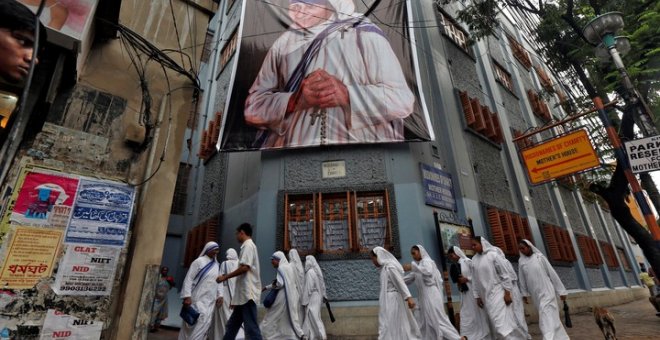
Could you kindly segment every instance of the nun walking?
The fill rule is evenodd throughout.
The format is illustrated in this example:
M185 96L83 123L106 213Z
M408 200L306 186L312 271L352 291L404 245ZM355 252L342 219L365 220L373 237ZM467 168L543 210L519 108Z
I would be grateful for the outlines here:
M295 285L296 279L294 271L283 252L277 251L271 257L271 263L277 271L276 279L271 284L263 289L277 291L276 297L272 305L267 309L266 314L260 325L261 331L264 339L269 340L282 340L301 339L304 335L299 317L298 310L300 303L297 287Z
M562 300L566 299L567 292L559 277L546 258L529 240L523 239L519 244L520 257L519 262L519 282L522 295L526 298L531 297L533 303L539 313L539 327L543 336L543 340L565 340L569 338L560 320L559 313L559 307L557 301L557 294Z
M403 279L404 272L402 266L394 256L382 247L375 247L371 252L371 259L373 263L380 271L379 317L379 331L378 340L399 340L403 339L414 340L422 339L417 322L414 318L412 311L415 307L415 303Z
M304 283L305 277L305 269L299 254L296 249L290 249L288 253L289 262L295 274L296 280L295 284L298 289L298 293L299 297L302 297L303 289L305 285ZM299 319L302 324L304 317L304 309L302 305L298 305Z
M423 246L417 244L411 248L411 254L414 261L409 265L403 268L410 272L403 278L407 284L415 283L419 296L418 298L421 315L419 325L420 331L423 339L456 340L461 340L463 339L449 320L444 310L443 280L435 262L431 258Z
M236 278L233 278L218 284L218 297L216 301L215 312L214 312L212 325L209 330L209 340L220 340L224 337L227 321L231 315L230 303L232 298L235 294L235 284ZM226 251L226 260L219 264L219 275L226 275L232 272L238 268L238 254L232 247ZM243 329L240 329L236 339L244 339Z
M470 340L492 340L488 318L484 310L477 305L477 301L473 296L472 290L474 289L473 282L473 269L472 260L464 254L461 248L454 246L448 250L448 256L452 261L457 262L460 267L460 276L458 277L459 289L461 297L460 318L460 332Z
M184 321L180 330L178 340L201 340L206 339L207 333L211 325L216 301L218 294L217 284L215 280L218 275L219 266L215 256L219 253L219 245L215 242L208 242L205 246L197 259L192 262L184 280L181 295L184 305L193 307L200 315L196 323L191 326Z
M500 252L499 248L492 245L483 237L475 237L472 241L473 248L476 253L472 260L474 265L473 278L473 295L477 302L478 306L485 309L492 325L499 338L505 340L527 340L529 335L524 328L520 325L515 313L513 302L513 295L514 285L517 278L514 272L509 269L510 264Z
M306 339L311 340L323 340L327 339L325 328L321 316L321 311L323 303L326 298L326 289L322 271L316 260L312 255L307 255L305 263L305 284L301 301L305 311L304 316L303 329Z

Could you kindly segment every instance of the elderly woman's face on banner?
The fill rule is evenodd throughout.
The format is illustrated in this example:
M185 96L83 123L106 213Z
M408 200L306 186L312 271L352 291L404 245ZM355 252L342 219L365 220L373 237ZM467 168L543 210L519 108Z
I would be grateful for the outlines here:
M329 4L320 4L300 2L290 3L288 12L289 16L293 22L293 27L295 28L308 29L326 21L333 15L333 11Z

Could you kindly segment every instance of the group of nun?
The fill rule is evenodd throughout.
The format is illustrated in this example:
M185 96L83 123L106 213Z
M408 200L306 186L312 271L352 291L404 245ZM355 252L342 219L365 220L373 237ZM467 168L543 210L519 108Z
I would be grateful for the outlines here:
M460 327L462 334L471 340L491 339L522 340L531 339L524 316L523 301L530 297L539 314L539 325L543 340L563 340L569 338L560 320L557 296L564 300L567 292L559 277L545 256L528 240L522 240L519 245L520 254L517 273L501 249L493 245L483 237L475 237L471 243L476 254L471 260L459 247L452 247L448 252L449 258L459 264L461 275L458 282L461 296Z
M322 272L315 258L309 254L306 258L304 265L296 249L290 249L288 260L282 251L274 252L270 260L277 272L276 278L264 290L279 290L273 303L267 310L260 327L264 339L269 340L297 339L318 340L325 340L327 337L321 317L321 307L327 296ZM226 275L237 269L239 264L237 252L231 248L226 251L226 259L220 264L216 258L220 248L216 242L208 242L197 259L192 262L183 284L181 295L185 302L188 298L191 305L200 315L195 324L191 325L184 322L179 333L178 340L219 340L223 338L228 320L231 315L230 303L235 289L235 277L219 284L215 282L218 275ZM244 334L242 329L235 339L244 339Z
M321 316L321 308L326 298L326 289L322 271L313 255L306 256L304 265L296 249L291 249L288 253L288 259L282 251L275 252L271 257L271 262L277 273L271 285L266 286L265 290L279 290L273 303L267 310L260 326L264 339L270 340L281 339L298 339L323 340L327 338L325 329Z
M375 247L371 253L372 261L380 271L379 320L379 340L414 339L526 340L531 339L524 316L523 298L530 298L539 312L539 326L544 340L563 340L569 338L560 320L557 296L564 300L568 292L545 256L529 240L522 240L519 245L520 254L518 274L506 258L502 250L481 237L476 237L473 241L474 258L470 259L459 247L452 247L448 252L450 258L459 264L461 289L460 330L461 336L451 323L444 310L443 280L435 262L421 244L411 248L412 262L408 265L401 265L394 255L381 247ZM418 292L419 312L416 318L413 312L416 305L406 284L415 283Z

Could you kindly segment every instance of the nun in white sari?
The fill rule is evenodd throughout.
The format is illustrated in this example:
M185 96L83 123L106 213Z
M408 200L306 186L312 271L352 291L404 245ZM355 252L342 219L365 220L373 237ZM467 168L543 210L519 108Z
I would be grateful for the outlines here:
M325 340L327 337L324 325L321 316L321 311L323 303L326 298L326 289L322 271L316 260L312 255L307 255L305 265L305 287L304 287L301 302L305 309L305 315L303 325L303 330L307 340Z
M513 302L513 291L516 278L515 272L509 269L510 264L506 258L500 254L501 250L490 244L483 236L472 240L473 249L477 252L473 258L473 295L479 306L485 309L489 317L491 323L499 338L506 340L528 340L528 334L516 318Z
M527 339L530 340L533 338L529 334L524 312L523 298L519 288L518 278L517 274L510 261L507 260L505 255L503 251L498 247L493 247L501 257L505 259L504 263L506 269L509 273L509 275L512 279L512 289L511 291L512 303L514 311L515 320L527 335Z
M444 309L443 279L435 263L423 246L416 245L411 248L411 253L414 260L410 265L411 272L406 275L404 279L407 284L415 283L419 294L418 300L419 302L421 315L419 325L423 339L454 340L463 339L449 320Z
M219 245L215 242L208 242L205 246L197 259L192 262L185 278L180 296L184 300L184 304L189 303L200 315L196 323L191 327L184 321L180 330L178 340L201 340L206 339L207 333L211 325L213 314L218 292L216 280L219 268L216 256L219 251Z
M483 309L478 306L472 292L474 288L473 283L473 267L472 260L458 247L454 246L452 250L456 257L461 270L461 276L467 280L465 283L468 289L460 292L461 297L460 320L460 332L470 340L488 340L492 339L490 332L488 317ZM450 251L450 258L453 256Z
M236 278L233 278L218 284L218 298L216 302L215 312L213 316L213 322L209 332L209 340L221 340L225 334L226 324L232 312L230 305L231 300L235 293L235 282ZM232 272L238 268L238 256L236 250L231 248L226 251L226 260L221 263L219 269L219 275L226 275ZM242 328L237 335L236 339L244 339L244 334Z
M264 290L278 290L277 296L271 307L267 309L266 314L260 325L261 332L265 340L282 340L301 339L304 335L299 317L297 306L301 305L297 288L295 285L296 280L294 271L283 252L277 251L271 257L271 262L277 271L276 278L271 285L267 286Z
M563 300L566 298L567 292L559 277L545 256L528 240L524 239L519 245L520 254L519 265L519 273L520 287L522 295L526 297L530 296L539 313L539 327L543 336L543 340L565 340L569 338L560 320L559 313L559 307L557 301L557 294Z
M414 301L404 281L403 276L404 272L402 266L394 256L382 247L375 247L371 252L371 259L375 266L379 268L380 272L379 318L379 340L399 340L403 339L412 340L417 340L422 339L418 325L413 315L412 310L415 306Z
M290 249L288 253L289 263L294 271L296 279L295 285L298 289L298 295L302 298L302 292L305 285L304 281L305 279L305 270L301 259L299 254L296 249ZM302 324L304 317L304 310L301 304L298 306L299 314L299 319Z

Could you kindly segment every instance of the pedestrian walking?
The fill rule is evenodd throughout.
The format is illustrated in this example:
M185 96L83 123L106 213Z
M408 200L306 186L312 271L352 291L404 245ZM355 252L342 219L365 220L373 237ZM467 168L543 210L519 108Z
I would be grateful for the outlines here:
M217 300L217 285L214 281L218 274L218 264L216 257L219 251L219 245L215 242L208 242L205 246L197 259L192 262L185 278L181 293L181 298L183 298L183 305L192 307L200 314L195 324L193 325L183 322L178 338L180 340L201 340L206 339L207 333L211 324L216 298Z
M235 277L218 284L218 297L215 308L212 325L209 331L209 340L220 340L224 337L227 321L231 315L230 301L235 294L235 283L236 279ZM238 254L233 248L229 248L226 252L226 260L220 264L219 275L226 275L232 272L238 268ZM236 337L238 339L243 339L244 337L243 331L241 328Z
M461 248L454 246L448 249L448 256L450 260L456 262L460 269L460 272L457 278L457 284L461 297L460 320L460 333L472 340L490 340L494 338L491 335L488 317L484 310L477 305L477 301L473 296L473 267L472 260L464 254Z
M566 300L567 292L564 286L556 272L552 267L547 259L529 240L523 239L519 244L520 257L519 262L519 285L523 296L528 303L527 297L531 297L533 304L537 308L539 315L539 327L543 336L543 340L565 340L569 338L561 322L559 314L559 306L557 302L557 295L559 295L562 301Z
M373 263L380 271L379 317L378 338L380 340L422 339L418 325L411 310L415 308L415 303L403 279L404 272L402 266L394 256L382 247L375 247L371 252L371 259Z
M235 295L231 298L230 308L234 308L226 325L226 330L223 340L234 340L242 324L247 337L252 340L261 340L262 336L257 321L257 311L256 302L260 300L261 292L261 285L258 253L257 248L251 238L252 234L252 226L248 223L243 223L236 228L236 236L238 241L241 245L238 268L230 273L225 275L221 275L217 277L216 281L220 283L232 278L236 277L235 288Z
M460 340L465 338L461 337L446 315L444 308L443 280L435 262L431 258L423 246L416 245L411 248L411 254L414 261L404 267L409 273L403 278L407 284L415 283L419 295L418 299L420 310L419 327L423 339L435 339Z
M296 275L293 268L286 258L283 252L277 251L271 257L271 263L277 272L276 277L272 284L264 288L264 291L269 291L269 294L277 294L271 305L267 307L266 315L260 324L264 339L269 340L280 340L301 339L304 335L301 322L298 312L300 304L300 299L298 293L298 289L295 285L296 279Z
M477 236L473 238L472 243L473 249L476 253L473 259L473 295L479 307L484 308L494 329L499 337L505 340L523 340L528 339L528 334L516 318L513 303L513 295L514 285L517 278L514 271L508 269L510 263L500 254L501 250L488 242L485 238Z
M322 271L313 255L307 255L305 263L305 286L301 298L301 302L305 311L303 323L303 332L308 340L325 340L327 337L324 325L321 316L321 311L323 303L327 299L326 294L326 288Z
M152 308L151 318L149 327L151 332L154 332L158 330L162 321L168 317L168 294L171 288L175 286L174 278L168 275L169 271L168 267L162 266L160 273L160 278L155 288L154 297Z
M305 285L304 281L305 279L305 269L299 254L296 249L290 249L288 253L288 257L290 265L294 271L296 280L295 285L298 289L298 296L301 297L303 289ZM302 305L297 306L299 315L299 319L302 325L304 318L304 309Z

